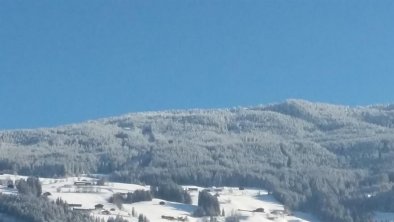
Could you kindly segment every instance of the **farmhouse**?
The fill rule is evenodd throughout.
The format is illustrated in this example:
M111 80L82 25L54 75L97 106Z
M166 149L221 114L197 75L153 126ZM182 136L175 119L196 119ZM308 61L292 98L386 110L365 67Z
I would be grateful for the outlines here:
M104 215L110 215L111 214L110 211L106 210L103 210L101 213Z
M53 195L49 192L46 192L42 194L42 196L47 197Z
M252 211L255 212L259 212L264 213L265 212L264 208L258 208Z
M190 187L186 190L191 192L194 191L198 191L198 188Z
M104 205L102 204L96 204L95 207L96 211L98 209L103 209Z
M93 183L88 181L77 181L73 183L75 184L73 185L80 186L93 185Z
M176 218L172 216L168 216L162 215L161 217L162 219L171 220L176 220Z
M92 211L93 211L93 209L81 208L73 208L74 211L84 212L89 213Z

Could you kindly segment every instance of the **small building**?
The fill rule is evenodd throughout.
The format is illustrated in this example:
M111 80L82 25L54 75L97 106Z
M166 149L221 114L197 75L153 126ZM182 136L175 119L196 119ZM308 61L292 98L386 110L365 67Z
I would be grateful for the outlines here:
M13 180L7 180L6 183L8 188L15 188L15 185Z
M186 189L188 190L186 191L190 191L190 192L194 191L198 191L198 188L190 187Z
M264 213L265 212L264 208L258 208L254 210L253 211L253 212L257 212Z
M89 213L95 209L80 208L73 208L73 211L84 212L85 213Z
M104 215L110 215L111 214L110 211L106 210L103 210L101 213Z
M176 220L177 218L172 216L168 216L162 215L161 217L162 219L171 220Z
M166 204L165 201L161 201L160 200L159 205L165 205Z
M46 192L42 194L42 196L47 197L53 195L49 192Z
M74 182L74 185L77 186L82 186L93 185L93 183L88 181L78 181Z
M73 203L67 205L72 208L77 207L82 207L82 204L71 204Z
M103 209L104 205L102 204L96 204L95 207L96 211L98 209Z
M181 222L188 221L188 218L186 217L181 217L181 216L176 219L179 221L183 221Z

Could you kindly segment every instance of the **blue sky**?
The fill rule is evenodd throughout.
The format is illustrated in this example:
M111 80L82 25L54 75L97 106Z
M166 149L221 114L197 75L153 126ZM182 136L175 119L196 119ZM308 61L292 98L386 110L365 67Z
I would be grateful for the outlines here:
M394 102L393 84L394 76L394 1L388 0L371 1L355 0L286 0L196 0L140 1L112 0L68 1L38 0L34 1L10 0L0 0L0 129L43 127L69 123L139 111L193 108L207 108L245 106L278 102L291 98L350 105L359 105Z

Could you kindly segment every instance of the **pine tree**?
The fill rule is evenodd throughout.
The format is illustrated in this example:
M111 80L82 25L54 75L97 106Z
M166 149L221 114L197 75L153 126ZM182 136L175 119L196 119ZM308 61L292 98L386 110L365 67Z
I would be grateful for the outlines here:
M135 209L136 208L132 207L132 216L135 217L136 217L136 214Z
M138 218L138 222L144 222L144 217L141 213Z

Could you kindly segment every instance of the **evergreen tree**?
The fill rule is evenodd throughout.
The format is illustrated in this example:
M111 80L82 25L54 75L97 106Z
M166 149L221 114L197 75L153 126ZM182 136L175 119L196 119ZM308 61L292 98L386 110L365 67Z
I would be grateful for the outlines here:
M168 182L166 183L162 183L158 186L151 186L151 192L155 197L163 199L169 201L179 202L182 203L191 204L192 200L190 194L181 187L173 182Z
M136 217L137 213L136 215L135 209L136 208L132 207L132 216L135 217Z
M38 178L34 177L28 177L27 180L21 179L17 182L16 186L17 188L19 193L23 195L32 195L37 197L41 195L42 192L41 183L40 183Z
M198 208L196 212L195 213L196 216L216 216L220 215L220 207L219 202L217 198L206 191L201 191L200 193L199 191L198 202Z
M144 222L144 218L143 214L140 214L138 218L138 222Z

